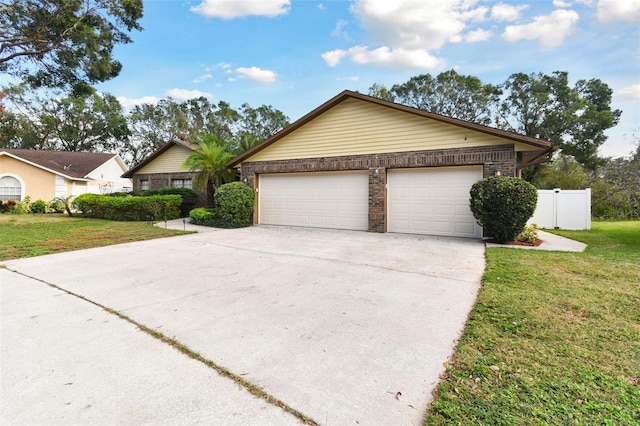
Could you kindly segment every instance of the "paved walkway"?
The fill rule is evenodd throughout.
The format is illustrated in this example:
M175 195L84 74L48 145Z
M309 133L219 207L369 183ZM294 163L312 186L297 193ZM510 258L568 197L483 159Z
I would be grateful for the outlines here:
M581 242L573 240L547 232L539 230L538 233L538 237L543 241L541 245L537 246L527 246L515 245L501 244L485 242L486 247L495 247L510 248L534 250L559 251L574 252L582 252L586 249L587 245Z

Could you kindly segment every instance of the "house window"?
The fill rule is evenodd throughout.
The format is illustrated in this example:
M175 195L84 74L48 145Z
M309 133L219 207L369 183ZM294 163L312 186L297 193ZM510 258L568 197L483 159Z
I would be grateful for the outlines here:
M143 190L148 190L149 188L149 181L146 179L142 180L140 180L140 189Z
M0 179L0 201L5 202L9 200L21 201L22 188L19 180L14 177L10 176L5 176Z
M192 179L172 179L172 185L170 185L174 188L186 188L191 189L192 187Z

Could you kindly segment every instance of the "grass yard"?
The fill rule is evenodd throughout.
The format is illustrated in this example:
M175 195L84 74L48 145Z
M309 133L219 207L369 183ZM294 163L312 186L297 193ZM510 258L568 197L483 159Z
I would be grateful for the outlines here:
M102 220L70 217L63 215L20 215L2 214L0 218L0 261L4 260L28 257L81 249L179 235L191 232L169 230L153 226L145 222L117 222Z
M589 244L584 253L566 253L500 248L491 248L486 251L487 267L479 297L464 331L426 420L425 425L640 425L640 222L594 222L592 231L559 231L555 233Z

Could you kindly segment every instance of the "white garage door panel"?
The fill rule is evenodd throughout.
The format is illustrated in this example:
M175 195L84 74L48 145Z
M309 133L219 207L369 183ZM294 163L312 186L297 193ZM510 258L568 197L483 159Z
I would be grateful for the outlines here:
M391 170L388 174L388 231L392 232L469 237L481 237L481 229L477 224L469 208L469 191L472 185L482 177L482 168L478 166L429 168L398 170Z
M315 227L326 228L362 230L368 230L368 175L364 173L309 173L307 174L298 174L260 175L259 180L259 197L260 201L259 210L259 221L262 224Z

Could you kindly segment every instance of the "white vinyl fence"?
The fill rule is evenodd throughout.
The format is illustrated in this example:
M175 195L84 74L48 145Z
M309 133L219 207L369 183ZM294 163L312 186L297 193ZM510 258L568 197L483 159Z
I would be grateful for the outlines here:
M547 190L538 190L538 197L537 206L533 216L528 222L530 224L534 223L543 228L574 230L587 230L591 229L591 190L588 188L584 190L563 190L559 189Z

